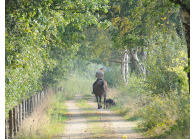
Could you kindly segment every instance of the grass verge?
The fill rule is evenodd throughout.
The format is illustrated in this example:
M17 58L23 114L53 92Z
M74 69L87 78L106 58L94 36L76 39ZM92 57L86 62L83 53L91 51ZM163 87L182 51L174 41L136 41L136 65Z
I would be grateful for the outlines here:
M66 124L64 124L67 119L67 110L65 105L64 104L65 99L62 99L62 97L60 97L60 93L55 94L53 93L54 94L50 96L40 105L38 110L33 113L32 114L32 115L27 118L25 122L21 128L21 129L17 134L16 139L33 139L48 138L52 138L56 136L59 136L64 131L65 125Z

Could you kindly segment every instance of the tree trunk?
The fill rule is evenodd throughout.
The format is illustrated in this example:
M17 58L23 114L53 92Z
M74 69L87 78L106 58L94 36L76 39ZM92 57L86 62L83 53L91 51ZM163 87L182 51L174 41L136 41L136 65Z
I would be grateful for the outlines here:
M128 84L128 80L127 80L129 69L129 65L128 67L129 59L128 52L129 51L125 50L122 55L121 64L121 73L123 76L123 78L124 82Z
M135 62L138 68L139 72L139 74L143 74L146 75L146 70L142 63L139 61L138 56L138 47L134 48L130 48L130 50L129 48L131 56Z

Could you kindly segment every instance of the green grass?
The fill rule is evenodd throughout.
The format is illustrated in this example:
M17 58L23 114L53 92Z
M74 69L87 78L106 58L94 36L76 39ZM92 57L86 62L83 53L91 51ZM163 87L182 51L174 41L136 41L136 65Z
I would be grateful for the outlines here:
M92 98L90 97L93 95L89 94L84 94L83 97L84 100L88 100Z
M77 104L80 108L85 109L90 108L94 108L92 106L86 103L86 100L82 99L78 100L77 99Z
M58 101L54 103L53 104L49 110L48 111L48 115L50 120L50 124L49 129L46 129L50 132L48 133L53 133L53 134L57 133L61 133L64 129L65 128L64 124L67 119L67 110L65 104L62 102L58 102Z

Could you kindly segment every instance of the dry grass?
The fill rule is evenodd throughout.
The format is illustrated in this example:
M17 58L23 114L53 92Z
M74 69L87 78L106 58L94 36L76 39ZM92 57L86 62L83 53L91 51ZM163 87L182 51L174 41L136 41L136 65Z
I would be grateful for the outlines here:
M114 99L118 96L118 90L114 88L108 88L107 97L107 98Z
M39 106L37 107L36 108L31 115L24 120L21 127L19 132L17 134L16 138L20 139L21 138L38 138L40 136L44 136L46 135L42 134L49 124L49 120L46 114L47 109L49 108L54 99L53 98L54 94L54 90L52 89L47 90L49 91L47 95Z

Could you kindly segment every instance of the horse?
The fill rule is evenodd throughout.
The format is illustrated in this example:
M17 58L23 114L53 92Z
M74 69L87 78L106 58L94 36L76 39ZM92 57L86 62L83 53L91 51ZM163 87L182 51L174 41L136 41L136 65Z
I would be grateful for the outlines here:
M106 107L106 98L107 86L107 82L106 81L102 79L103 80L98 80L96 84L95 84L93 89L94 91L95 96L97 100L98 105L98 109L101 109L102 108L101 101L103 95L104 99L104 110Z

